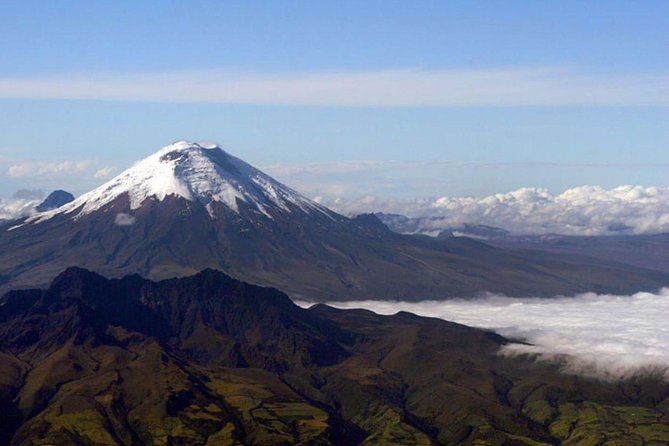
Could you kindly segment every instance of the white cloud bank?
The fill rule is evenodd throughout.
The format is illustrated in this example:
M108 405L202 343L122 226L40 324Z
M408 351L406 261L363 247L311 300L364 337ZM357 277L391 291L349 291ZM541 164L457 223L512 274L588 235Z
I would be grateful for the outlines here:
M476 224L500 227L519 235L553 234L576 235L645 234L669 232L669 187L649 187L626 185L610 189L594 186L575 187L559 194L554 194L543 188L523 188L507 193L500 193L484 197L441 197L429 199L403 200L382 199L371 196L350 200L345 199L321 200L325 204L340 212L351 215L367 212L395 213L419 218L417 232L435 234L444 229L460 227L465 224Z
M40 198L10 198L6 199L0 198L0 221L5 220L11 220L33 214L35 211L35 207L41 203L42 199Z
M381 314L394 314L400 311L408 311L419 315L439 318L464 324L470 326L491 329L508 338L521 338L533 345L511 344L502 348L501 353L506 354L530 353L545 359L566 359L566 371L614 379L645 372L662 373L669 380L669 327L666 322L669 311L669 289L664 289L657 294L643 292L628 296L585 294L574 297L562 297L550 299L532 298L510 298L494 296L473 300L461 300L410 302L359 301L353 302L335 302L329 304L339 308L365 308ZM303 306L309 306L303 302L297 302Z
M44 198L44 191L37 189L22 189L17 191L9 198L0 197L0 223L4 220L11 220L34 214L35 212L35 207L39 205Z
M158 73L133 73L95 74L29 78L0 78L0 98L125 100L134 101L182 102L203 102L249 104L317 105L340 106L477 106L494 105L505 106L548 105L669 106L669 73L635 73L623 75L612 75L571 68L518 67L513 68L461 69L390 69L386 70L257 74L232 73L222 70Z

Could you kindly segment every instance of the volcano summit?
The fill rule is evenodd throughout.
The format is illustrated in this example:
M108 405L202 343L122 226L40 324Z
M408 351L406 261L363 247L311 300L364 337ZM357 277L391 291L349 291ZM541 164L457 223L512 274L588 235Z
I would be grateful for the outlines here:
M329 216L332 212L301 195L239 159L228 154L218 147L180 141L164 148L143 160L102 186L82 196L76 200L52 212L45 213L27 222L42 221L60 214L74 214L75 219L101 209L121 196L128 196L131 212L141 207L147 199L162 201L167 197L179 197L192 202L196 202L210 209L214 219L213 204L220 203L239 215L241 206L245 206L252 212L260 212L270 219L278 212L290 212L296 209L306 213L319 212Z

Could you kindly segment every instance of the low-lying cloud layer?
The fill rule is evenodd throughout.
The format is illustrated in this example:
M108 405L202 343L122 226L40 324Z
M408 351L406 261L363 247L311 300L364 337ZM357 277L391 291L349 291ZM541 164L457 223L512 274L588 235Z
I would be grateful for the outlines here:
M366 212L395 213L417 218L415 232L435 234L444 229L461 227L466 224L488 225L503 228L516 235L543 234L584 235L645 234L669 232L669 187L649 187L626 185L610 189L594 186L584 186L573 188L559 194L554 194L543 188L523 188L507 193L500 193L481 198L473 197L441 197L430 199L404 200L381 199L370 196L351 200L344 199L322 200L326 204L338 211L351 215Z
M532 345L510 344L501 349L503 354L531 353L546 359L566 358L567 371L613 379L649 371L663 373L669 380L669 328L666 323L669 312L669 289L664 289L657 294L643 292L628 296L585 294L574 297L562 297L550 299L530 298L511 298L494 296L473 300L406 302L361 301L329 303L337 308L365 308L381 314L393 314L399 311L408 311L419 315L439 318L481 328L491 329L509 338L522 338Z
M7 220L12 220L30 215L35 212L35 207L42 202L41 198L22 197L24 198L16 197L10 198L0 198L0 221Z

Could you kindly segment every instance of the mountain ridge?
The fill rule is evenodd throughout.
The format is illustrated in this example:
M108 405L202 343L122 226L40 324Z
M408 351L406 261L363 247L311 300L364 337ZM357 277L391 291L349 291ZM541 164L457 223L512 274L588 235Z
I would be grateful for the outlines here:
M656 376L641 376L614 383L565 374L558 363L538 362L533 358L499 356L499 347L510 341L491 332L405 313L385 317L365 310L340 310L320 304L309 309L299 308L282 292L238 281L220 272L208 270L189 277L153 282L134 275L112 280L80 268L71 268L59 274L48 289L10 291L0 299L0 443L15 446L40 444L105 445L291 445L439 445L512 444L525 445L574 444L595 439L620 444L661 444L669 429L669 384Z

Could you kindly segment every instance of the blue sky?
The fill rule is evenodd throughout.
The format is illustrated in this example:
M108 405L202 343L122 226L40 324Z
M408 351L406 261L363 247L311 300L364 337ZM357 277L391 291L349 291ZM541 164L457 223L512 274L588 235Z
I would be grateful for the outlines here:
M669 2L615 2L484 1L474 2L268 2L8 2L0 4L3 32L0 55L0 196L9 196L15 189L62 187L80 193L163 145L178 139L212 140L311 195L382 195L393 196L482 195L526 186L545 187L557 191L585 183L612 187L620 184L669 185Z

